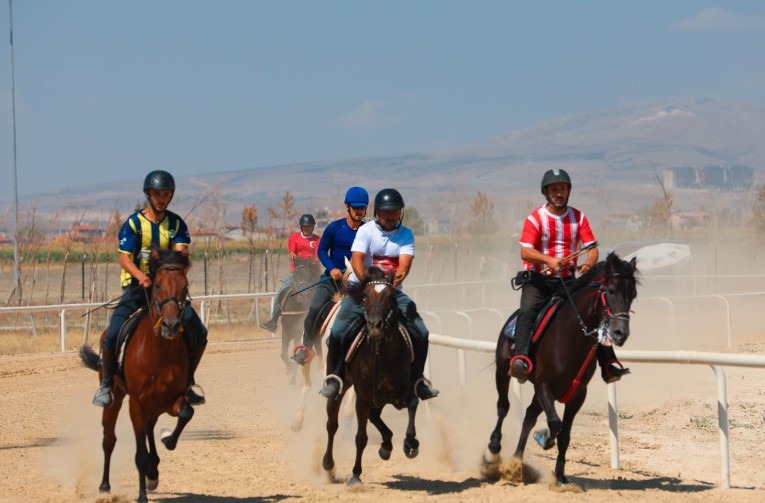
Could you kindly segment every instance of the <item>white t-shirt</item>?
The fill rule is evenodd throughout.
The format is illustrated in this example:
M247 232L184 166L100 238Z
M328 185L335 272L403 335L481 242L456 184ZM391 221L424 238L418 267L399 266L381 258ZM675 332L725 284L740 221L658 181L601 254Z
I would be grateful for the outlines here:
M415 256L414 236L411 230L403 225L393 231L382 231L375 221L370 221L361 226L357 232L351 248L352 252L365 253L364 266L368 268L374 266L386 271L397 268L399 256L404 255ZM358 283L359 281L356 275L352 273L349 278L350 283ZM401 289L403 285L399 284L397 288Z

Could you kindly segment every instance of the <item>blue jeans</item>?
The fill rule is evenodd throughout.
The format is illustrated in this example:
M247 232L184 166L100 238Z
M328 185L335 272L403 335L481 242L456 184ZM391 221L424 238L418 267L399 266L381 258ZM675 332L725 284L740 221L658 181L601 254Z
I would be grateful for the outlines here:
M282 309L285 301L285 297L294 284L294 276L292 272L289 272L282 281L282 283L276 293L273 301L272 308L271 320L277 320L282 314Z

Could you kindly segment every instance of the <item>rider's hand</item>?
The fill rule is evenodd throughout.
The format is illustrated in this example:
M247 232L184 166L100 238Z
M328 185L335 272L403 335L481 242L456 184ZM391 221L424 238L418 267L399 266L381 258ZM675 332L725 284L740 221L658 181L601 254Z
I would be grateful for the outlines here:
M550 260L547 261L547 265L550 270L555 273L559 272L562 268L564 264L563 263L561 259L553 257L550 257Z
M141 286L145 288L149 288L152 284L152 282L148 275L145 274L141 274L141 276L136 278Z
M341 269L333 268L329 273L333 280L338 281L342 280L343 279L343 275L342 271L339 270Z

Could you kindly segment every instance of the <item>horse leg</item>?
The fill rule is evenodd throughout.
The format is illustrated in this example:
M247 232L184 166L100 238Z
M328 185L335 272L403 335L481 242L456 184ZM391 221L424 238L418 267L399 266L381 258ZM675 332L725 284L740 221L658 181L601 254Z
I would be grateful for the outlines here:
M149 464L147 470L147 489L150 491L154 491L158 486L158 479L159 475L158 470L158 465L160 461L157 451L155 442L154 429L156 425L156 419L150 420L147 425L147 434L149 450Z
M334 469L335 465L333 457L333 448L334 438L338 428L338 416L343 396L343 393L336 400L328 399L326 408L327 414L327 420L326 427L328 438L326 450L323 457L322 466L330 478L334 480Z
M509 358L497 358L495 377L495 382L498 395L497 406L497 421L494 429L491 434L487 450L484 455L481 470L484 475L489 478L497 478L499 474L499 469L503 423L510 409L510 404L508 396L510 379L509 374Z
M289 346L291 339L288 328L284 326L284 317L282 320L282 342L281 346L280 357L283 362L285 366L285 373L290 374L292 370L289 361L288 353L289 351ZM294 384L293 380L290 384Z
M517 461L522 461L528 438L531 431L536 423L538 416L542 413L542 408L537 399L536 400L536 393L530 404L526 410L523 421L518 443L513 456Z
M556 485L559 486L569 483L564 473L566 461L566 455L570 442L570 435L574 419L586 399L587 387L582 387L580 390L565 406L562 426L558 436L558 455L555 467Z
M381 417L382 407L373 409L369 413L369 421L375 426L382 436L382 442L378 453L381 459L385 460L389 460L393 449L392 440L393 433L382 420Z
M362 468L361 463L363 452L368 442L367 430L366 431L370 408L369 404L364 403L357 398L356 403L357 427L357 431L355 439L356 451L356 455L353 470L353 475L348 482L349 486L360 484L361 482L360 476L362 472Z
M556 439L561 429L561 420L555 408L555 400L552 392L549 386L545 383L541 383L537 387L534 399L538 402L545 412L547 419L548 430L540 430L534 433L534 438L541 447L546 450L551 448L555 445Z
M113 391L114 395L114 399L111 406L104 408L102 415L103 436L102 447L104 454L104 462L102 480L99 489L101 493L110 493L110 483L109 478L111 457L116 443L116 438L115 429L117 420L125 395L121 388L115 386Z
M311 361L307 361L302 367L303 385L301 395L296 414L291 426L292 431L301 431L304 420L306 397L311 387L311 378L310 374L311 366Z
M161 440L168 450L174 450L177 444L177 442L184 428L192 418L194 414L194 410L183 397L179 397L174 404L172 411L172 415L176 415L178 419L174 431L169 434L167 430L163 430L161 434Z
M411 459L417 457L419 450L419 442L416 437L415 419L417 410L420 400L412 394L411 398L407 405L408 413L408 423L404 443L404 452L407 457Z
M129 406L131 421L133 426L136 443L135 463L139 474L139 494L137 500L140 503L148 503L146 491L146 475L148 470L149 460L149 454L147 448L147 426L143 411L138 400L129 400Z

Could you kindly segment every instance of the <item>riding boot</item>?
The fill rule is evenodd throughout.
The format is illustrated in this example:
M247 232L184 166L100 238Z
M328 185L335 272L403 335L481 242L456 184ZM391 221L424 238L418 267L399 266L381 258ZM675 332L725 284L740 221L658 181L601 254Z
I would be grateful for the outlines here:
M516 326L514 347L512 352L513 356L510 361L510 376L516 378L521 385L526 381L531 370L530 361L528 357L531 337L531 331L526 329L519 330L520 318Z
M264 329L273 333L276 331L278 319L281 317L283 304L284 304L286 295L290 290L290 288L280 288L274 300L272 313L270 319L259 324Z
M409 330L411 337L414 347L415 357L410 369L410 379L414 393L420 400L427 400L435 397L439 395L439 390L433 388L429 380L424 377L424 370L425 364L428 354L428 345L429 343L427 339L423 340L421 336ZM419 339L416 343L414 339Z
M102 349L101 361L102 369L102 378L100 386L95 395L92 402L95 405L103 408L110 406L113 402L113 395L112 391L113 377L116 365L116 360L115 351L108 349Z
M299 365L304 365L309 359L311 353L310 348L311 342L309 338L304 334L302 340L302 344L296 347L295 348L293 354L290 358L291 361Z
M605 346L599 343L596 353L598 362L601 368L601 375L603 380L609 384L620 380L622 376L631 373L629 368L624 368L618 360L612 346Z
M200 386L196 385L194 375L207 345L203 344L192 353L190 353L189 366L189 385L187 391L187 400L190 405L200 405L205 403L204 392Z
M328 341L327 364L327 376L323 386L319 393L323 397L336 399L340 394L342 389L345 369L342 346L342 341L335 337L329 337Z

